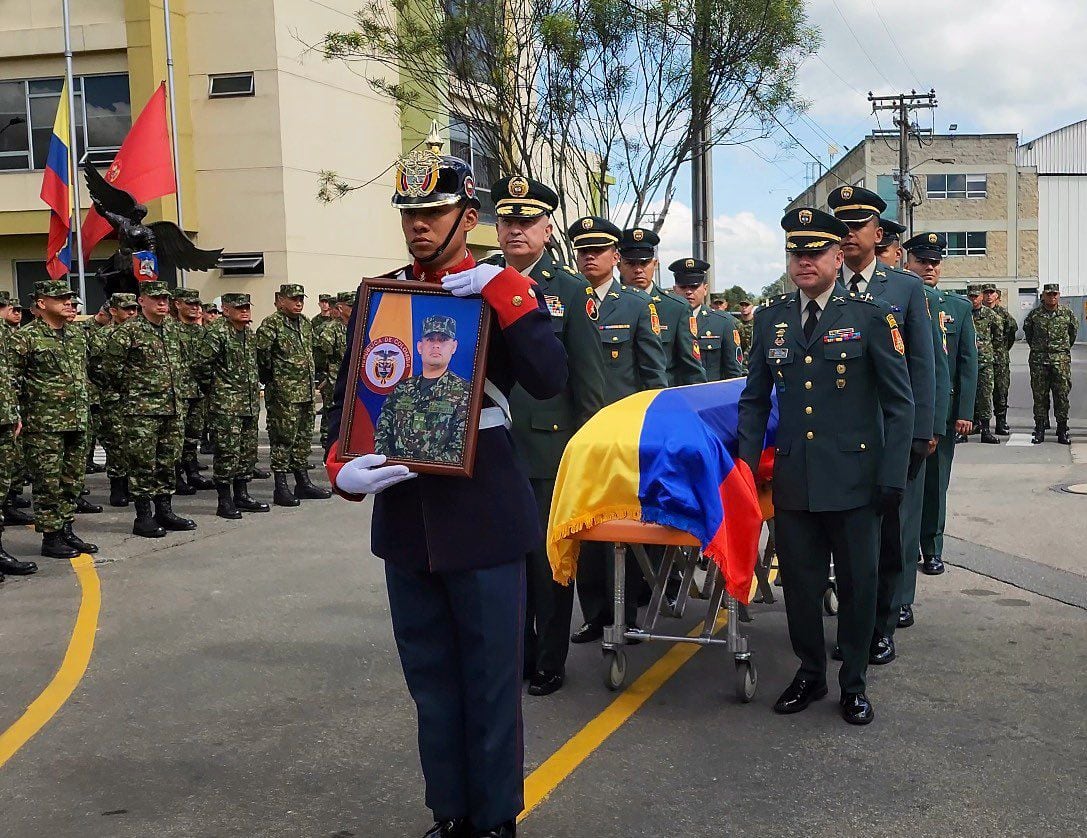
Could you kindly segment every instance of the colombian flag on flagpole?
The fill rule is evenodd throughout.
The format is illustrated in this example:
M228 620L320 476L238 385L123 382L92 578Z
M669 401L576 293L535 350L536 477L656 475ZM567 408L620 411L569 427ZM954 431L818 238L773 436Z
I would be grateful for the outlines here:
M562 458L554 492L547 539L548 554L555 580L566 585L574 579L580 542L574 536L581 531L610 520L627 519L672 527L694 536L722 571L729 594L745 604L749 599L763 518L754 476L747 465L736 457L738 404L746 379L733 380L637 393L601 410L573 436ZM772 454L777 426L776 404L769 421L759 479L768 478L772 470Z
M68 88L66 79L58 102L58 108L48 151L40 197L51 209L46 258L48 273L52 279L58 279L66 275L70 270L72 258L71 249L71 236L73 201L69 141L70 133Z

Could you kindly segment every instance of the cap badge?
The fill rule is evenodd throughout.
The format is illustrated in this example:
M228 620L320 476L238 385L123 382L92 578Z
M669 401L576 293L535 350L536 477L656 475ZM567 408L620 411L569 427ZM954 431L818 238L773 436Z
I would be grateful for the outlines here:
M632 237L634 241L639 242L644 239L644 231L640 229L635 229L633 232Z
M805 225L809 225L813 219L813 215L811 211L806 209L802 209L799 213L798 217L801 224Z
M685 260L685 267L693 269L695 266L695 261L692 257Z
M581 225L582 229L588 230L593 228L593 218L586 218L582 220Z
M441 158L430 150L415 150L397 160L396 189L398 195L415 198L427 196L437 187Z
M474 198L476 193L476 188L473 176L466 176L464 180L464 191L467 197L470 199Z
M929 243L933 244L937 244L938 240L938 236L934 233L930 233L928 236Z
M849 186L846 186L841 189L841 197L846 200L848 200L852 197L853 193L853 188Z
M511 197L518 198L522 198L528 195L529 190L529 186L526 178L518 176L511 179L508 186L508 190Z

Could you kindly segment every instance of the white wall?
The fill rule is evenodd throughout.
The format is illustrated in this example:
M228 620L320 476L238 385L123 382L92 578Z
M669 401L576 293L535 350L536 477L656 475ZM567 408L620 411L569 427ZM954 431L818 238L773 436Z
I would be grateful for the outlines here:
M1057 175L1039 177L1039 280L1041 284L1056 282L1060 284L1062 296L1087 296L1087 244L1083 241L1087 226L1087 176Z

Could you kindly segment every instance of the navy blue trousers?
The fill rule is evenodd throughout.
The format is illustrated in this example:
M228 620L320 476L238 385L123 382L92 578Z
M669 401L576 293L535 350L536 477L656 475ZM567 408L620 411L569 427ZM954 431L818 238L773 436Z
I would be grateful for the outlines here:
M517 817L523 808L522 660L526 585L524 560L487 569L439 573L411 571L386 562L386 575L393 629L409 692L417 706L419 751L426 788L426 804L438 818L470 818L475 829L491 829Z

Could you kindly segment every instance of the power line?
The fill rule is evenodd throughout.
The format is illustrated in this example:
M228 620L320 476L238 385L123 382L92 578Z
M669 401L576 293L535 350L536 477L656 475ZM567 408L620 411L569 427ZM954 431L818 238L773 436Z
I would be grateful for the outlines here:
M880 77L890 86L893 88L894 84L885 76L866 49L839 6L836 0L831 0L839 16L845 24L848 30L859 47L861 51Z
M836 71L823 59L821 55L816 54L816 57L824 66L829 71L845 85L858 95L861 96L865 96L866 94L858 89L843 77Z
M825 165L822 160L808 149L796 136L775 114L771 112L770 116L787 135L810 157L821 166ZM849 185L848 183L835 173L832 169L828 169L826 173L833 174L842 184Z
M892 32L878 8L876 0L871 0L872 5L874 10L896 51L909 72L919 87L923 86L915 72L904 54L900 48Z

